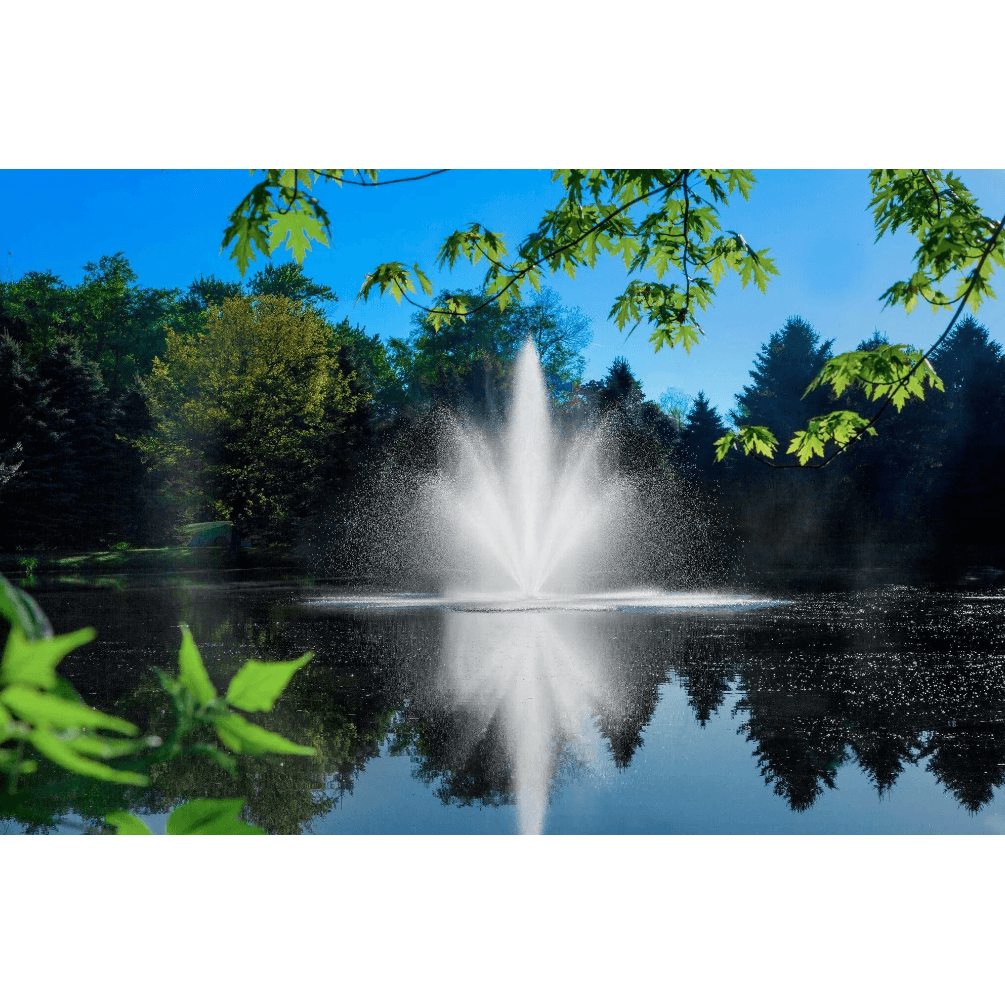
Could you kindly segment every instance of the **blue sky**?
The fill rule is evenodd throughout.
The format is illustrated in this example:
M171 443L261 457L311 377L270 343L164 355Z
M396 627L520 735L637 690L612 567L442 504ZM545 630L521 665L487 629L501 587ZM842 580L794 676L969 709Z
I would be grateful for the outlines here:
M900 308L882 310L878 297L894 281L911 274L912 240L902 234L874 243L865 170L763 170L748 203L739 199L720 214L724 227L741 231L754 248L769 247L781 272L764 296L730 276L720 286L714 307L702 320L708 338L688 356L681 349L654 353L641 328L627 340L607 318L610 305L627 280L622 264L608 261L573 278L558 274L548 281L567 303L580 307L593 323L594 340L587 352L587 378L601 377L616 355L626 355L650 398L674 387L692 396L702 388L719 409L728 410L745 381L760 344L791 315L799 313L842 352L878 329L892 339L927 346L941 331L949 315L919 308L910 317ZM129 170L2 171L8 198L0 244L3 278L16 278L26 271L51 269L69 283L79 282L85 262L118 251L124 252L144 285L185 287L199 273L238 279L236 267L218 250L226 217L253 182L247 171ZM511 246L533 229L542 212L557 202L559 191L545 170L459 170L419 182L369 190L328 185L319 191L334 223L332 248L319 247L304 263L309 275L335 288L341 300L335 312L385 337L408 334L412 310L389 299L354 304L364 274L381 261L419 262L439 286L474 285L479 273L469 268L436 275L432 264L441 240L451 231L474 220L506 234ZM963 171L963 176L990 215L1005 213L1005 171ZM997 340L1005 337L1005 306L991 301L978 315Z

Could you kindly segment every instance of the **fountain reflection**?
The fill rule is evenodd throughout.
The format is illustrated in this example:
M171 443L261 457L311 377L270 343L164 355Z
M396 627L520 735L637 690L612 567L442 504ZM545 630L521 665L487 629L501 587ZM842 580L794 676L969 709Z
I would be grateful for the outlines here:
M548 796L558 751L563 748L582 760L596 759L600 739L593 719L608 701L603 669L611 664L604 658L602 640L597 638L584 615L569 611L537 612L448 612L445 617L445 645L439 684L445 699L468 712L476 736L483 736L493 722L497 723L515 794L519 829L523 833L542 832Z

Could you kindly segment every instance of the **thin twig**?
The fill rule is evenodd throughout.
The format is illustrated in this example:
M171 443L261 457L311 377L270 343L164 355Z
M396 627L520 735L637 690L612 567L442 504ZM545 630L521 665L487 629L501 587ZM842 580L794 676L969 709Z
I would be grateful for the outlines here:
M362 187L376 187L393 184L420 180L445 173L451 169L438 169L423 174L402 178L390 179L383 181L368 181L336 176L325 171L316 172L327 181L335 181L339 183L356 185Z

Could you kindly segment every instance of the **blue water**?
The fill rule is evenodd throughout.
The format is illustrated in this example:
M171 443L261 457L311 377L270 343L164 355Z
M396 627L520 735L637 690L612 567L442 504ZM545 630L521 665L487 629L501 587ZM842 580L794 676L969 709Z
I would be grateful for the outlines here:
M322 587L217 585L180 581L173 586L110 593L54 590L39 597L60 630L94 623L99 641L67 658L63 669L89 701L154 729L163 719L141 720L151 700L149 665L169 667L176 657L179 621L189 622L219 687L247 657L285 659L310 648L316 655L261 724L319 748L319 758L247 760L237 783L204 759L169 765L150 789L118 794L158 832L171 809L186 797L249 794L248 818L271 832L329 834L560 834L1003 833L1001 791L1005 778L1005 593L894 588L781 597L707 598L677 604L571 604L564 609L394 603L393 598L348 606ZM76 833L98 825L83 788L52 800L50 817L7 809L0 830Z

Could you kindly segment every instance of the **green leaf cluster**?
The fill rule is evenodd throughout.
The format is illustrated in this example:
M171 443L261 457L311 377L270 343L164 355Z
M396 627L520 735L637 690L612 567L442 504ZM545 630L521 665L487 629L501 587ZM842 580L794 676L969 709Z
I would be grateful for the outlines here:
M760 454L770 459L773 455L778 441L774 435L766 426L742 426L736 431L731 430L713 443L717 460L722 461L731 448L742 449L745 455Z
M486 266L480 289L481 302L473 306L447 297L425 307L409 297L419 289L431 296L433 284L419 266L395 261L379 264L365 278L358 296L365 301L374 292L404 299L426 311L434 331L494 302L501 311L520 298L528 285L539 292L543 275L562 272L574 277L580 268L593 268L604 254L621 260L629 272L655 277L631 281L612 307L609 315L621 329L646 323L654 348L681 345L689 352L703 333L697 315L711 307L716 286L729 271L738 275L744 288L752 281L763 293L770 277L779 273L766 248L755 252L738 232L723 230L718 213L735 193L747 200L756 179L750 171L709 169L577 170L553 171L553 180L561 186L564 195L511 254L501 234L475 221L445 237L436 258L436 266L450 270L460 263ZM319 179L343 184L351 175L335 169L292 170L269 169L233 212L224 239L243 274L256 248L268 254L290 234L288 245L299 262L312 244L331 235L329 218L310 191ZM355 184L376 183L376 171L353 171ZM672 271L677 281L663 282Z
M844 353L833 357L827 361L807 388L806 395L820 386L830 386L835 396L840 396L849 388L857 388L870 400L889 399L899 412L910 398L924 399L925 386L943 391L944 385L922 352L904 344L881 344L875 348Z
M256 249L267 257L284 242L298 264L302 264L314 240L328 246L331 230L329 215L311 191L315 183L323 177L340 183L344 174L343 170L266 169L262 180L253 187L230 215L222 245L224 249L233 244L230 255L243 277L251 261L256 260Z
M141 773L115 769L104 762L143 750L151 744L149 739L125 740L103 736L101 730L135 738L139 732L136 725L88 707L66 679L56 674L56 667L65 655L96 637L92 628L56 636L34 601L0 576L0 612L10 625L0 664L0 770L7 774L12 789L16 787L18 776L36 771L37 762L23 757L26 746L73 773L122 784L147 785L150 779Z
M174 704L177 725L166 744L157 737L139 738L136 725L87 706L67 680L54 672L65 655L96 637L92 628L56 636L35 601L0 576L0 614L11 624L0 663L0 771L9 777L9 791L16 791L18 777L35 772L39 763L23 756L28 747L69 772L103 781L146 786L151 781L145 773L115 768L104 762L145 752L145 763L168 761L186 750L205 754L233 775L236 769L235 754L315 755L315 748L297 744L246 719L240 712L269 712L296 672L314 656L310 652L296 660L268 662L249 659L231 680L224 696L218 696L190 631L183 625L177 677L155 671ZM168 833L205 834L263 834L237 818L245 799L197 800L178 807L168 821ZM105 818L120 833L150 833L144 823L127 813L112 813ZM188 736L203 725L213 729L222 747L211 743L184 744Z
M826 415L813 418L808 422L806 429L796 432L786 452L796 455L800 464L804 465L815 456L823 457L827 443L834 443L841 447L846 447L850 441L866 432L873 436L877 435L875 429L866 418L851 410L837 410Z
M167 757L181 750L183 738L201 725L209 725L226 750L201 743L192 748L206 754L232 774L235 768L234 754L262 755L269 753L313 756L315 748L299 745L246 719L234 709L248 712L269 711L296 671L314 656L309 652L295 661L275 662L247 661L232 679L224 697L219 697L210 679L189 629L182 625L182 643L179 653L179 674L174 678L158 671L161 682L173 699L178 724L168 743Z
M983 214L975 198L958 176L938 170L895 170L883 169L870 172L871 201L877 238L904 227L919 243L914 255L915 271L908 279L895 282L880 297L886 305L902 304L909 313L921 298L932 306L933 312L950 307L968 296L975 310L985 297L996 298L990 279L996 267L1005 266L1005 240L1001 223ZM944 282L957 276L957 284L951 295L944 289Z
M822 387L829 387L836 399L852 389L860 391L870 401L883 401L893 405L899 413L911 398L924 399L926 387L942 391L945 386L922 352L904 344L884 344L872 348L843 353L828 359L806 389L803 397ZM795 432L786 452L794 455L801 466L816 458L825 458L825 448L831 443L842 450L863 435L877 436L874 421L851 409L841 409L809 419L805 428ZM777 440L765 427L742 426L735 432L729 432L716 442L716 458L721 461L732 448L742 448L745 454L755 453L773 459Z
M265 833L262 829L245 823L238 816L246 801L242 798L232 799L198 799L187 802L177 807L168 818L166 829L167 835L260 835ZM148 835L152 833L144 822L132 814L123 811L105 815L106 822L115 828L118 835Z

